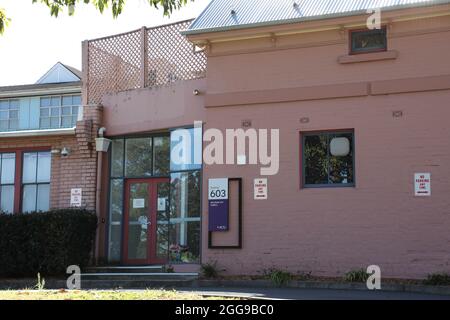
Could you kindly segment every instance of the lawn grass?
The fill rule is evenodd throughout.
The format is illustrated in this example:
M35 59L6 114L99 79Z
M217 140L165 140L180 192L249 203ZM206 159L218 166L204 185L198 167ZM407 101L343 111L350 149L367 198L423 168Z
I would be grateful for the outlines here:
M218 297L204 297L200 295L192 293L184 293L173 290L153 290L131 291L107 291L85 290L6 290L2 290L0 293L0 300L230 300L230 298Z

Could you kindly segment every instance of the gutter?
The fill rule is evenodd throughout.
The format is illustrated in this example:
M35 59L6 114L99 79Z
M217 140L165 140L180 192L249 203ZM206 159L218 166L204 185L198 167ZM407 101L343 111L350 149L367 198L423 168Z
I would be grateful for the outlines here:
M244 29L263 27L292 24L311 21L332 19L335 18L348 17L362 15L367 15L367 10L377 8L369 8L364 10L352 11L330 14L290 19L267 21L257 23L226 26L221 26L203 29L188 29L180 32L181 34L186 36L202 34L228 31ZM426 7L431 7L439 5L450 4L450 0L435 0L437 1L429 2L401 5L380 8L382 12L399 10L402 9L406 9ZM194 26L198 19L200 19L202 15L200 15L190 26Z
M18 131L0 132L0 139L3 138L29 137L48 136L62 136L75 135L75 127L71 128L56 129L38 130L28 130Z

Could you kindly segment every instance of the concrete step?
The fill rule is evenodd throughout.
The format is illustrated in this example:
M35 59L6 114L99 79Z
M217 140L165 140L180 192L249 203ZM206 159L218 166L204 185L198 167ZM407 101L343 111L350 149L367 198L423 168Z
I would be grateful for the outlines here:
M86 273L163 273L164 271L164 266L160 265L156 265L152 266L113 266L91 267L87 268L83 271Z
M111 273L102 273L97 272L93 273L82 273L81 278L82 282L91 280L114 281L136 281L140 282L144 281L193 281L198 279L198 273L173 273L151 272L139 273L135 272L129 273L122 272L122 273L115 272Z

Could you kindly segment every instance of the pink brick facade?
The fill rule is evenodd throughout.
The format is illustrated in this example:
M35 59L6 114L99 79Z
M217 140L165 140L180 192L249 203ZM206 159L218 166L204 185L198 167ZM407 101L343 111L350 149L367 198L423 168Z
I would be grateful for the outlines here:
M268 200L254 200L253 180L260 177L260 166L212 165L203 167L201 262L216 261L226 274L259 274L270 268L286 269L293 273L308 272L320 276L340 276L351 270L379 264L384 277L423 278L434 272L449 272L450 253L448 249L450 220L448 195L450 191L448 175L450 129L448 125L450 94L450 34L449 5L436 7L387 12L388 52L355 56L348 55L348 31L364 24L366 17L357 16L304 23L300 25L287 25L188 37L193 42L207 41L208 66L206 79L180 82L166 87L133 90L103 96L104 115L102 124L110 137L167 131L171 128L193 125L194 120L204 121L204 130L214 128L222 130L242 128L245 122L255 129L280 129L280 169L278 174L268 177ZM355 141L355 186L347 188L304 188L302 183L301 135L306 132L336 130L353 129ZM242 235L242 249L209 249L208 244L208 179L226 177L243 179ZM432 196L424 198L414 197L414 173L429 172L432 177ZM102 217L107 217L108 193L102 192ZM235 244L233 236L214 237L222 245ZM92 166L86 163L83 180L92 181ZM107 247L107 228L100 235L101 247ZM103 169L103 190L107 189L108 169ZM234 234L237 216L234 209L231 218ZM107 257L102 248L99 256ZM198 89L199 95L191 94Z

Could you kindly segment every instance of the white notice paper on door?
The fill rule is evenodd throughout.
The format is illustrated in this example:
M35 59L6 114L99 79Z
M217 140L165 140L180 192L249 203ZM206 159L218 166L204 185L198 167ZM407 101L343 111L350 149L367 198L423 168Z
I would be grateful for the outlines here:
M133 199L133 209L138 209L145 208L145 199Z

